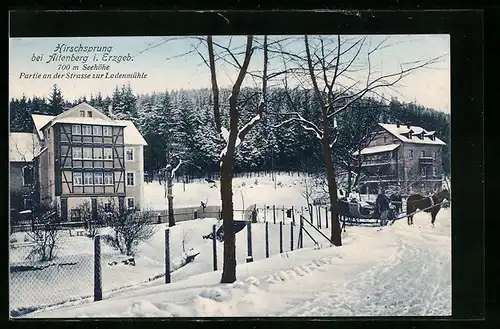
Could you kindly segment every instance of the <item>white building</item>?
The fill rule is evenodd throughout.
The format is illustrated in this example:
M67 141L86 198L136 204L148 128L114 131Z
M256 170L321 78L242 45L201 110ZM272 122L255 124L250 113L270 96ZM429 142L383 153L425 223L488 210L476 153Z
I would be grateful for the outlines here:
M35 157L40 197L41 201L55 202L60 206L62 219L78 220L80 206L87 201L94 207L100 202L107 208L117 204L121 209L130 208L143 209L144 166L143 157L143 147L148 145L133 123L128 120L113 120L86 103L82 103L56 116L32 115L40 147L40 151Z

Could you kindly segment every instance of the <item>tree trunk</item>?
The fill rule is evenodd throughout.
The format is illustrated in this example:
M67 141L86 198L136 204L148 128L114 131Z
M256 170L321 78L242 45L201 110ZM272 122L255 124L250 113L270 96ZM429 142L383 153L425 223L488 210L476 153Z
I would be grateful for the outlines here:
M323 131L324 129L323 138L323 151L324 161L325 167L327 171L327 179L330 203L331 221L331 237L330 239L335 246L341 246L341 229L337 213L337 186L335 176L335 171L332 158L332 154L331 149L329 144L330 142L328 119L327 118L326 109L323 109Z
M222 206L222 213L224 236L223 267L223 271L221 279L221 283L232 283L236 281L236 267L235 236L233 228L233 215L234 211L232 198L233 194L232 184L233 168L233 159L232 154L228 151L224 158L221 167L221 180L220 187Z
M168 206L168 217L169 227L175 226L175 222L173 204L173 188L172 169L170 165L167 171L166 169L167 194Z

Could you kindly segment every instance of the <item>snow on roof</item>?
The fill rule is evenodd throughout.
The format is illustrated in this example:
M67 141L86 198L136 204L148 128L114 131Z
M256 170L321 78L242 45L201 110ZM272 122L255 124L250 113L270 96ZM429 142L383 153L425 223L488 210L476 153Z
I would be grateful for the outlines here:
M52 124L61 123L81 124L98 125L119 126L123 127L126 125L121 123L120 123L115 120L106 120L98 118L88 117L66 117L58 119L56 116L51 122Z
M85 124L94 125L103 125L124 127L124 143L128 145L147 145L147 143L132 121L128 120L113 120L96 110L91 106L86 103L82 103L55 117L47 115L32 115L32 117L41 140L43 140L43 135L41 131L45 126L57 123ZM68 116L69 112L78 111L80 110L93 110L100 115L97 117L84 117Z
M48 115L32 114L32 118L36 129L38 133L40 139L43 140L43 134L41 130L42 128L43 127L55 117L53 116Z
M128 120L115 120L113 121L120 124L123 126L125 126L124 131L124 144L129 145L142 145L146 147L147 143L132 121Z
M35 154L38 153L40 147L39 146L38 140L36 135L32 133L9 133L9 161L18 162L29 162L33 161Z
M389 145L385 145L370 147L364 148L361 152L362 155L378 153L392 151L399 147L401 145L399 144L387 144ZM355 152L354 155L357 155L358 153L359 152Z
M407 125L403 125L391 124L385 124L379 123L380 126L395 136L402 141L408 143L428 144L439 145L447 145L443 141L436 137L433 141L429 136L434 132L429 132L425 131L422 127L414 126L410 126L408 130ZM418 135L423 132L423 139L420 139L417 137L410 139L404 135L408 133L410 128L414 135Z

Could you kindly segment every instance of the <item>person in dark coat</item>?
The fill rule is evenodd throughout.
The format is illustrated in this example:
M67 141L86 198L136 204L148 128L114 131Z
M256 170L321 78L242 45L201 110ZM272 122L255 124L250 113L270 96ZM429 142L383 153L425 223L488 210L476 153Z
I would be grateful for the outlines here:
M390 219L391 215L390 200L385 193L385 191L381 190L376 199L375 203L377 208L378 208L378 212L380 215L380 224L381 226L385 226L386 222Z

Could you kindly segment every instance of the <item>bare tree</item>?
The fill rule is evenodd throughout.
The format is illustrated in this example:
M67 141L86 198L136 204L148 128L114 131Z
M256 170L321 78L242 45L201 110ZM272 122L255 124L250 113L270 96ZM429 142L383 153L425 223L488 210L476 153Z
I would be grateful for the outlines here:
M156 232L156 228L152 224L156 216L156 212L149 210L140 211L136 209L129 209L121 211L117 210L115 206L98 215L106 218L107 223L113 230L115 234L105 236L106 241L123 254L128 256L132 256L135 254L137 245L141 242L149 240Z
M305 173L302 179L302 186L300 192L306 201L307 205L312 204L313 194L314 196L315 191L315 187L312 179L309 174Z
M338 141L336 147L334 157L335 164L346 171L347 175L346 193L348 196L353 187L357 186L360 176L362 164L364 159L361 155L361 151L369 145L373 141L376 136L376 131L381 113L387 106L381 104L373 99L361 99L353 104L349 110L340 114L339 117Z
M182 252L186 253L186 244L190 241L192 237L190 232L188 231L184 231L184 229L181 233L181 240Z
M55 256L55 249L56 251L59 236L60 220L57 209L53 204L45 203L40 203L34 210L32 214L33 220L32 230L26 232L33 242L32 248L27 258L35 259L39 261L51 261Z
M238 99L242 84L248 72L248 68L254 51L253 44L255 39L250 34L246 39L246 44L241 65L231 50L227 47L224 49L234 61L238 68L238 74L232 88L229 100L229 129L223 128L220 116L217 116L216 101L218 98L218 88L216 79L215 54L213 50L215 44L212 37L207 37L209 57L208 65L210 69L212 78L212 88L214 99L214 111L217 127L221 127L221 133L227 144L221 153L220 160L220 177L221 181L220 186L224 232L224 254L223 271L221 279L221 283L231 283L236 281L235 234L233 228L233 217L234 209L232 199L233 195L232 186L234 159L236 148L244 139L247 134L260 120L264 113L267 88L267 64L268 60L267 45L267 36L264 36L264 59L262 79L262 91L261 100L258 106L256 116L240 128L239 123L239 112Z
M166 167L160 170L163 175L165 182L165 197L168 203L168 217L169 227L175 226L174 208L173 197L173 182L176 173L182 165L192 165L190 162L181 160L182 153L178 153L173 155L167 154L167 163ZM177 162L175 168L171 163ZM195 167L199 168L198 166Z
M372 94L377 95L377 90L393 86L413 71L428 66L436 61L436 58L429 60L400 64L400 71L386 74L382 73L374 74L371 59L372 54L378 50L387 47L387 38L374 47L366 46L367 37L352 40L350 37L343 41L338 34L336 42L324 37L313 37L313 42L307 35L303 37L305 53L297 54L281 51L284 57L284 61L298 61L305 72L302 76L295 75L301 84L307 82L311 85L321 113L318 125L306 119L296 112L292 114L292 117L277 126L293 122L299 123L305 130L314 132L321 144L323 151L323 159L327 175L328 189L330 202L331 220L331 240L334 245L341 246L341 229L337 214L337 185L332 155L338 136L337 117L366 95ZM362 54L367 47L366 60L362 68L356 67ZM367 72L365 82L360 77L356 78L354 73L363 70ZM285 79L285 89L287 89L287 83ZM349 84L345 85L346 80Z

